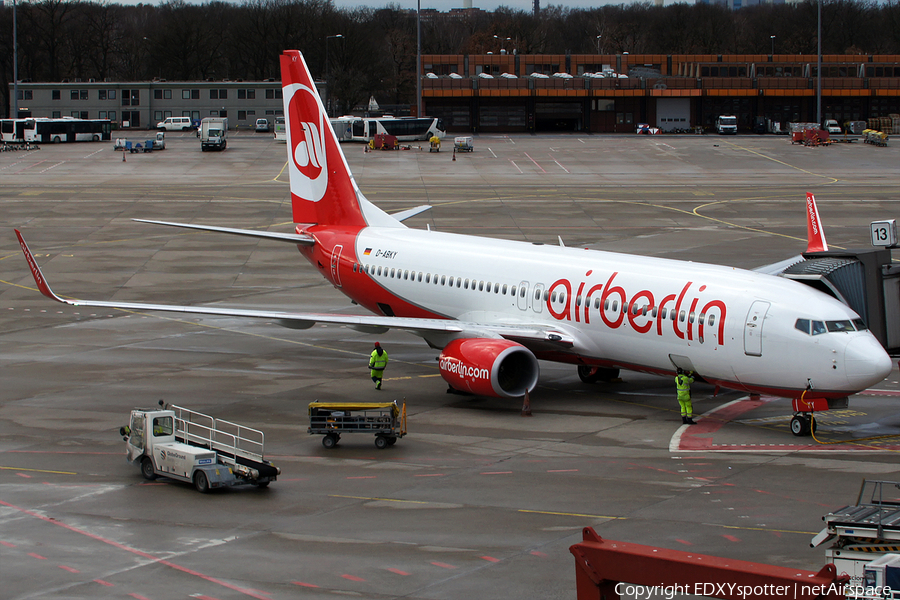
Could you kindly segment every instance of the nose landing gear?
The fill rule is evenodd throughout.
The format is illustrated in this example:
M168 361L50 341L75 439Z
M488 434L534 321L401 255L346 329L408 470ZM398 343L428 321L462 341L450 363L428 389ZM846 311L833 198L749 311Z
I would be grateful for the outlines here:
M812 412L799 412L795 413L790 423L791 432L796 436L801 437L808 436L817 431L817 424Z

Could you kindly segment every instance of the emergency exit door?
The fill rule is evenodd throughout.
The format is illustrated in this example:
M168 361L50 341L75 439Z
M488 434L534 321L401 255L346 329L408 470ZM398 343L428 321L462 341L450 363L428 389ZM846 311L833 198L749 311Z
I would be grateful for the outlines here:
M338 288L342 287L340 277L340 272L339 268L340 264L340 259L343 247L342 245L336 245L332 251L331 262L331 273L334 284Z
M744 337L744 346L745 354L752 356L762 356L762 343L763 325L767 311L770 306L770 302L760 301L755 301L751 306L745 322Z

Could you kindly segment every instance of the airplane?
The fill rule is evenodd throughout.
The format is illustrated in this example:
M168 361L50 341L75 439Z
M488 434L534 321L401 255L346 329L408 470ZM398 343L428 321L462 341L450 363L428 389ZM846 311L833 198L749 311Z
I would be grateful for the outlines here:
M396 329L414 333L440 352L439 371L452 390L493 397L522 398L538 384L540 359L575 365L584 382L612 379L623 369L673 376L677 368L693 372L715 387L791 398L794 402L793 434L809 435L812 411L847 405L847 397L883 380L892 370L890 357L854 311L831 296L794 281L769 274L716 265L441 232L409 228L402 221L431 207L421 206L391 216L366 199L354 180L301 52L291 49L280 56L287 133L288 163L294 230L291 234L157 221L137 221L290 243L338 290L374 315L345 315L62 299L52 291L18 229L16 233L39 290L52 300L72 305L271 319L288 328L305 329L317 323L339 324L370 334ZM807 194L808 250L827 249L813 195Z

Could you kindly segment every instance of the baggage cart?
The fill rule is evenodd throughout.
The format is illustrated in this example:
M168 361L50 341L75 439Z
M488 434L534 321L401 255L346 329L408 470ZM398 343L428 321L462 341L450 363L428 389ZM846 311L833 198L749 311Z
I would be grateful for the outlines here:
M316 402L309 403L310 424L307 433L323 435L322 442L324 447L330 449L336 446L344 433L362 433L375 435L375 444L378 449L384 449L395 444L398 439L406 435L406 405L398 406L397 402L365 403L335 402Z

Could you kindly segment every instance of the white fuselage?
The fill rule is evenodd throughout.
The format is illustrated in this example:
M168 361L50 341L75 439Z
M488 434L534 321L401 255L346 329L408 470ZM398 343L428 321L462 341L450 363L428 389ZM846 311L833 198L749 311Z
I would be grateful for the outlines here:
M564 354L534 352L540 358L656 372L672 372L675 365L690 368L712 382L740 389L783 394L786 390L801 391L811 383L818 395L839 396L858 391L877 381L888 357L870 332L854 330L811 335L795 328L798 318L824 322L858 320L858 315L837 300L795 281L734 268L648 257L410 229L369 227L361 230L354 241L359 270L345 269L337 284L360 303L372 308L371 296L397 316L408 316L401 307L411 305L436 317L501 324L546 324L574 337L574 346ZM370 279L365 285L351 285L346 277Z

